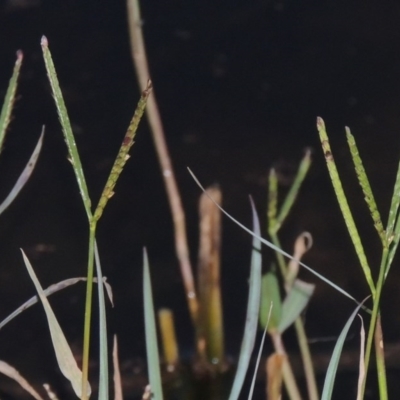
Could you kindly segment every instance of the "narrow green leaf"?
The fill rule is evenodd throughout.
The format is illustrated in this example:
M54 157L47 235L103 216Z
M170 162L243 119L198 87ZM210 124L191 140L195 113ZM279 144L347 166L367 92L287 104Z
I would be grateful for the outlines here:
M366 203L369 209L375 227L381 240L383 246L386 247L388 246L386 235L382 222L372 190L365 170L356 144L354 136L351 133L349 128L345 126L346 135L349 147L360 186L362 189Z
M317 119L317 127L328 169L336 196L349 233L361 266L373 297L375 296L375 286L372 277L371 272L358 231L356 226L346 197L343 188L336 166L331 150L324 122L319 116Z
M6 94L1 111L0 116L0 153L1 153L7 129L10 123L12 110L14 104L17 85L20 69L22 64L23 56L22 51L17 51L17 59L14 68L12 76L10 80Z
M75 278L70 278L57 283L50 286L46 289L44 291L45 296L47 297L57 292L75 284L79 282L86 281L86 278L82 277ZM21 313L38 302L39 300L38 296L33 296L18 308L2 321L0 323L0 330L13 319ZM112 290L110 285L106 282L106 278L103 278L103 284L105 285L109 299L113 306ZM95 278L93 282L97 282L97 278Z
M30 177L34 169L42 147L44 132L44 126L42 132L37 143L35 148L28 162L17 181L13 188L4 201L0 205L0 214L2 214L8 206L12 203L24 186Z
M284 222L292 207L295 202L299 192L301 186L310 168L312 160L311 157L311 149L307 149L304 156L300 163L297 173L288 193L282 205L276 221L275 232L277 232L280 228Z
M214 200L210 197L212 201L216 204L225 215L245 231L262 242L264 244L276 252L281 254L291 260L298 261L291 255L275 245L269 241L263 238L255 233L238 221L226 211ZM359 302L352 296L344 290L337 285L302 262L299 261L299 265L300 265L321 280L326 283L337 291L350 299L359 304ZM205 192L204 188L196 177L188 167L188 170L192 177L195 181L198 186Z
M127 161L130 157L128 153L134 142L134 140L139 123L143 115L145 109L146 103L152 89L151 81L148 81L147 88L143 91L133 117L126 133L107 181L94 214L94 219L95 221L99 220L109 199L113 196L114 192L113 191L117 181Z
M89 220L90 222L92 214L91 209L91 202L78 151L68 114L60 87L51 54L48 45L48 39L43 35L41 42L44 60L55 103L65 139L68 149L70 160L72 164L83 202Z
M282 305L279 284L276 274L277 273L273 270L263 275L262 280L261 298L260 315L260 324L263 329L267 326L268 318L268 313L273 303L273 306L270 317L268 327L270 329L276 329L280 323L282 311Z
M329 364L325 379L321 400L331 400L336 376L336 374L341 354L345 340L351 325L355 317L366 300L359 304L351 315L343 329L337 341Z
M282 334L289 326L291 326L304 310L308 303L315 289L315 285L296 279L293 284L291 289L284 300L282 305L281 318L278 328L278 332Z
M40 299L43 305L46 315L50 331L51 337L57 360L60 370L65 377L70 381L76 395L81 398L82 393L81 389L82 381L82 373L78 366L68 343L61 328L36 275L28 259L22 249L21 250L25 264L25 265L38 293ZM90 386L88 385L88 391L87 396L90 396Z
M229 400L238 400L248 368L255 341L257 330L257 326L259 314L261 290L261 272L262 266L261 243L258 238L260 234L260 227L258 218L253 201L250 198L252 210L254 235L252 243L253 247L251 259L251 267L249 289L247 308L246 320L237 369L229 398Z
M160 368L160 364L158 348L158 341L157 337L155 317L151 284L150 275L149 264L146 249L143 250L143 276L144 304L145 326L146 348L149 379L151 390L153 400L162 400L163 397Z
M108 400L109 395L108 357L108 348L107 331L106 308L105 303L104 288L102 284L98 284L99 316L99 385L98 400ZM95 241L95 253L96 271L98 282L102 282L103 280L100 259L97 244Z

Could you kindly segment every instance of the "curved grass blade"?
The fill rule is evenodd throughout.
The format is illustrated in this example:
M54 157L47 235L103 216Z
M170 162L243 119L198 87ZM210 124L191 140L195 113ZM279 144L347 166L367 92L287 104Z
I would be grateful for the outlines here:
M350 151L353 161L356 173L361 187L364 195L365 200L370 212L375 227L381 240L383 246L388 247L387 237L382 222L372 190L365 170L356 144L354 136L351 133L349 128L345 126L346 135Z
M337 341L329 364L325 379L321 400L330 400L332 397L336 374L341 354L346 337L352 323L355 317L366 300L359 304L351 315L344 327Z
M267 240L258 235L245 226L237 220L226 211L216 202L211 198L211 199L220 209L226 216L245 231L254 237L258 239L264 244L273 250L281 254L287 258L291 260L298 261L292 256L291 255ZM321 280L326 283L337 291L350 299L358 304L360 303L352 296L344 290L337 285L302 262L298 262L301 266ZM195 181L198 186L205 192L204 188L196 177L188 167L188 170L192 177Z
M109 199L113 196L114 192L113 191L116 183L129 157L129 151L133 144L137 129L144 112L147 100L152 90L152 82L149 80L146 87L143 91L133 117L124 138L118 154L115 161L96 209L94 215L94 220L98 221L101 216L106 205Z
M305 154L303 158L300 163L297 173L288 193L282 205L276 221L275 232L277 232L280 228L284 222L292 207L295 202L299 192L301 186L310 168L312 160L311 157L311 149L306 149Z
M58 114L59 119L61 124L64 136L68 149L70 161L71 161L84 205L89 220L90 222L92 216L91 207L91 202L85 178L77 147L71 126L68 114L58 80L51 54L48 45L48 40L44 35L41 40L42 51L48 76L50 83Z
M252 245L251 267L249 289L245 328L239 358L238 364L233 384L229 398L229 400L238 400L248 368L255 341L259 314L261 290L261 271L262 267L261 244L259 239L260 229L259 220L253 202L250 197L252 212L254 234Z
M157 400L162 400L163 396L161 380L160 365L157 336L153 300L150 276L149 265L146 249L143 250L143 278L144 304L145 326L146 348L149 379L152 395L153 393L152 399Z
M99 317L99 383L98 400L108 400L109 396L109 388L108 381L109 383L108 368L108 354L106 308L105 303L104 288L102 284L98 284ZM95 257L97 278L99 282L103 281L101 266L97 244L95 241Z
M42 132L34 150L27 164L24 169L13 188L4 201L0 204L0 214L2 214L8 206L12 203L26 183L31 175L35 166L40 153L43 141L44 131L44 126Z
M375 285L372 278L371 272L358 231L353 218L348 202L343 189L331 150L324 122L319 116L317 119L317 127L328 169L336 196L349 233L361 266L373 297L375 297Z
M303 311L309 302L315 288L314 284L307 283L296 278L292 287L284 301L282 305L282 314L280 322L278 328L278 332L282 334L289 326L291 326Z
M80 398L82 397L82 373L78 366L68 343L61 328L36 275L28 259L22 249L21 250L25 264L25 265L38 293L40 299L43 305L46 315L50 331L51 337L57 360L60 370L65 377L70 381L76 395ZM91 392L89 384L86 389L88 390L87 397L89 397Z
M6 132L11 120L11 116L12 110L14 104L17 85L20 69L22 64L23 56L22 51L18 51L17 54L17 60L16 60L12 76L10 80L6 94L1 111L0 116L0 152L1 154L3 144L5 137Z
M75 278L70 278L62 281L58 283L52 285L43 291L45 296L47 297L57 292L75 284L82 281L86 281L87 279L83 277L79 277ZM38 302L39 300L38 296L33 296L18 308L2 321L0 323L0 330L12 320L24 311ZM113 307L112 291L111 286L106 282L106 278L103 278L103 284L105 285L110 301ZM97 282L97 278L94 278L94 282Z
M3 361L0 361L0 373L1 373L12 379L18 383L21 387L33 397L37 400L43 400L43 399L40 395L18 371L13 367L7 363Z

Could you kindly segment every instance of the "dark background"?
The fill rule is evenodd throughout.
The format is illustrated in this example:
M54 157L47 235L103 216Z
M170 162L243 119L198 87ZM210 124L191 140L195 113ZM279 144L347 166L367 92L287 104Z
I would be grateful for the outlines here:
M250 223L249 193L254 196L262 220L265 214L267 176L270 166L275 166L282 177L282 194L286 191L305 147L314 148L314 163L298 201L283 231L282 242L290 252L296 235L307 229L314 236L314 245L305 262L360 299L369 294L330 186L315 127L316 115L325 118L334 151L374 273L380 260L378 241L355 178L345 141L344 125L352 127L385 222L399 156L400 108L400 5L395 1L200 1L194 2L153 0L142 3L144 31L152 77L187 217L193 263L196 259L198 189L185 168L189 165L205 185L217 182L222 187L226 209L246 224ZM5 198L31 154L43 124L47 125L44 147L32 179L0 221L0 317L6 316L35 292L23 265L19 248L25 248L44 287L72 276L84 276L86 267L87 225L50 92L40 48L40 36L47 35L77 141L93 203L97 201L140 94L131 61L125 1L72 1L10 0L0 2L0 95L5 93L18 48L25 53L14 117L0 160L0 195ZM167 200L147 124L142 122L130 159L99 225L98 239L104 272L114 289L116 308L111 314L110 329L120 334L122 359L130 367L141 367L144 346L141 301L141 256L143 245L148 247L157 307L168 306L175 310L182 355L191 357L192 337L180 275L174 252L173 233ZM42 308L35 306L1 331L0 358L13 364L34 382L64 382L54 368L54 360ZM234 356L239 350L244 319L251 238L230 222L224 219L222 282L228 353ZM320 282L306 316L309 337L337 336L355 305ZM54 296L52 302L70 341L79 349L81 338L84 286L78 285ZM389 343L398 342L400 327L399 271L395 261L383 299L384 336ZM348 347L358 345L356 325ZM265 251L266 268L274 255ZM297 350L289 335L288 349ZM308 273L301 273L304 279L315 281Z

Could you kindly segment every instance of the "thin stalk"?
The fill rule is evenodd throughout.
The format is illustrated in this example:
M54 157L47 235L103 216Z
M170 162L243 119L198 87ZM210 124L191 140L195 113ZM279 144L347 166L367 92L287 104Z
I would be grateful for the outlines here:
M82 400L87 400L88 371L89 367L89 354L91 323L93 288L94 259L96 223L92 222L90 225L89 236L88 265L86 295L85 306L84 329L83 343L82 374Z
M371 354L372 344L374 339L377 319L379 314L379 306L384 280L385 272L385 268L387 264L388 256L389 253L387 248L384 248L380 267L378 280L376 286L375 297L373 297L373 306L369 328L366 348L365 355L365 370L368 371L369 363ZM376 355L377 359L377 365L379 373L383 373L384 379L379 379L379 388L380 392L386 393L386 397L383 397L383 399L387 399L387 387L385 390L386 382L385 369L381 367L384 366L384 356L382 351L378 351ZM361 392L361 398L363 398L365 390L366 382L366 378L364 380Z
M309 400L318 400L319 398L318 390L316 380L315 373L312 361L311 353L307 339L302 319L300 317L296 319L294 324L298 341L306 379L308 392ZM287 274L287 266L284 258L282 254L276 253L278 264L284 278ZM281 248L281 245L278 237L276 233L270 232L271 240L274 245Z
M380 400L388 400L388 398L386 372L384 353L384 348L383 335L381 323L381 316L379 313L378 315L375 333L375 347L377 368L378 380L379 386Z
M172 215L175 233L175 248L181 271L185 288L188 305L193 324L196 326L198 319L198 302L189 254L189 249L187 239L185 216L167 145L159 111L156 100L156 96L154 92L149 99L147 104L146 111L151 130L165 185ZM138 0L127 0L129 30L130 34L131 50L135 68L140 88L144 90L147 82L151 75L149 70L143 36L140 8Z
M164 356L164 360L167 365L168 370L174 370L176 366L179 362L179 358L178 347L174 325L174 319L172 311L169 309L163 308L158 311L158 317L163 349Z

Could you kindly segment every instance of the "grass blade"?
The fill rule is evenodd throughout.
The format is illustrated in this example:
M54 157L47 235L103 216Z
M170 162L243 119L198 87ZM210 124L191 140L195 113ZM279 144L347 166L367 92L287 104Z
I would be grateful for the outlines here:
M26 391L33 397L37 400L43 400L43 399L40 395L19 372L13 367L7 363L3 361L0 361L0 373L1 373L14 380L15 381Z
M22 249L21 250L25 264L25 265L38 293L40 299L43 305L49 326L51 337L57 360L60 370L65 377L70 381L76 395L81 398L82 373L78 366L71 350L54 313L29 261ZM90 392L90 386L88 385L88 391L87 395L89 398Z
M123 400L123 397L122 382L119 364L118 347L118 342L117 337L118 336L114 335L113 340L113 352L112 356L113 360L113 367L114 373L113 377L114 385L114 400Z
M283 333L289 326L291 326L303 311L307 305L315 289L315 285L296 279L292 287L284 301L282 305L282 314L280 322L278 328L279 333Z
M12 110L14 104L17 85L20 69L22 64L23 56L22 51L17 51L17 59L14 68L12 76L10 80L6 94L1 111L0 116L0 153L1 153L6 132L8 127L10 123Z
M31 175L34 169L42 147L44 132L44 126L42 132L33 152L27 164L24 169L13 188L6 198L0 206L0 214L2 214L8 206L12 203L26 183Z
M163 400L160 366L155 318L152 292L148 259L146 250L144 248L143 255L144 259L143 264L143 276L144 304L145 326L146 348L149 379L152 395L153 400Z
M45 296L47 297L58 291L62 290L77 283L82 281L86 281L86 278L82 277L76 278L70 278L62 281L58 283L52 285L43 291ZM19 307L7 317L2 321L0 323L0 330L13 319L21 313L38 302L39 300L38 296L34 296ZM103 283L106 287L107 292L111 303L113 306L112 291L111 286L106 282L106 278L103 278ZM95 278L93 282L97 282L97 278Z
M280 229L291 209L296 200L301 186L310 168L312 159L311 158L311 150L307 148L304 156L300 163L297 173L288 193L283 203L277 218L274 229L276 233Z
M375 297L375 286L372 278L371 271L366 258L362 243L350 209L336 166L331 150L324 122L319 116L317 119L317 127L328 169L336 196L349 233L361 266L373 297Z
M264 330L268 323L270 329L276 329L280 323L282 312L282 304L279 285L278 279L274 270L273 270L263 275L262 280L261 296L260 315L260 325ZM271 303L274 305L269 316L268 311L271 307Z
M99 385L98 400L108 400L109 396L109 388L108 384L109 380L108 371L108 350L107 329L106 310L104 292L104 287L102 284L98 284L99 318ZM103 282L100 260L97 244L95 242L95 253L96 271L98 282Z
M140 99L121 146L105 186L94 214L94 220L98 221L100 218L108 201L114 194L113 190L118 179L129 157L129 151L133 144L137 129L144 112L147 100L152 89L151 81L148 81L147 86L143 91Z
M356 144L354 136L351 133L349 128L345 126L346 135L349 147L360 186L361 187L375 227L381 240L383 246L386 247L388 246L387 239L386 235L373 193L365 170Z
M354 319L361 307L365 300L360 304L359 304L351 315L344 327L337 341L329 364L325 379L321 400L330 400L332 397L336 374L341 354L346 337L352 323Z
M251 267L248 300L246 318L246 322L244 330L244 336L242 342L237 369L229 398L229 400L238 400L248 368L255 341L259 314L261 290L261 271L262 267L261 244L260 240L258 238L260 234L260 229L259 220L253 203L251 199L253 222L253 227L255 234L253 237L253 241L251 261Z
M357 400L362 400L362 390L366 377L365 360L364 362L365 356L365 331L362 317L359 315L361 321L360 334L360 347L359 368L359 375L357 389L358 387L357 394Z
M212 199L215 204L217 205L224 214L236 224L248 233L259 240L264 244L273 250L281 254L291 260L298 261L291 255L269 241L263 238L259 235L252 231L248 228L238 221L226 211L216 202ZM350 299L358 304L360 303L352 296L344 290L337 285L302 262L299 261L299 265L300 265L321 280L326 283L337 291ZM205 192L204 188L199 181L195 176L192 171L188 168L188 170L192 177L195 181L198 186Z
M72 164L83 202L89 221L90 221L92 215L90 198L77 147L71 126L68 114L60 87L54 65L48 45L48 40L44 35L41 40L41 44L46 68L56 106L59 118L62 128L64 136L68 149L70 160Z

